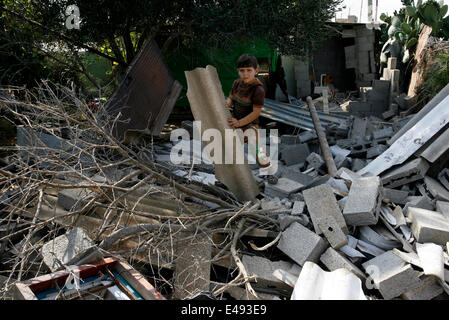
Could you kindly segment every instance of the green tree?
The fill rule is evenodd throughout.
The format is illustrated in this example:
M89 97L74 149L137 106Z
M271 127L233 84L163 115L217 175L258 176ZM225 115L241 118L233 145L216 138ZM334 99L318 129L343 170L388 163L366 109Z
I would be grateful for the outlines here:
M1 19L9 23L0 25L4 40L11 43L22 36L26 36L24 51L35 52L62 64L82 74L95 84L97 80L87 73L79 52L84 50L108 60L119 71L124 71L149 37L154 38L164 54L176 52L182 54L183 50L197 46L227 49L235 38L244 39L266 38L270 45L279 49L281 53L297 55L303 54L307 48L315 48L331 34L325 23L334 17L343 0L222 0L188 0L180 1L150 0L98 0L94 1L82 0L3 0L0 13ZM80 29L69 29L64 26L67 19L66 9L70 5L76 5L80 14Z

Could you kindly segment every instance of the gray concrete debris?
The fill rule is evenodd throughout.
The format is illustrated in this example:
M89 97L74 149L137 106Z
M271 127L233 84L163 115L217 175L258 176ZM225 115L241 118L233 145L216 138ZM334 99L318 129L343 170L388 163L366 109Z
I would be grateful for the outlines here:
M449 219L449 202L441 201L436 201L436 210L441 213L448 219Z
M291 224L295 222L299 223L304 226L308 226L310 222L309 218L305 215L294 216L287 214L281 214L278 216L278 220L280 225L280 230L283 231L288 228Z
M265 192L268 196L273 197L286 198L293 193L298 192L303 186L303 185L293 180L286 178L280 178L277 183L278 184L273 185L268 183L265 183Z
M408 217L412 222L411 228L412 232L416 239L420 243L424 243L431 242L436 244L445 245L449 240L449 220L444 215L439 212L422 209L418 208L410 207L408 209Z
M385 187L391 188L395 188L424 178L429 168L427 161L421 158L417 158L410 161L393 169L388 171L381 175L382 182Z
M377 223L378 219L381 201L382 201L380 192L381 184L379 177L370 177L353 180L343 214L347 224L355 226L373 225Z
M318 137L316 134L315 130L311 130L313 131L308 131L302 132L299 136L300 143L305 143L309 142L318 138Z
M298 223L294 222L283 233L277 247L299 265L303 266L306 261L317 262L322 254L328 246L324 240L313 232Z
M340 269L346 269L352 272L363 281L365 281L366 277L365 273L356 266L343 255L341 253L330 247L321 255L320 260L330 271L334 271Z
M383 193L383 198L392 202L392 203L404 205L407 203L407 198L409 194L409 192L384 187L382 191Z
M393 128L391 127L383 129L380 130L377 130L373 132L372 136L374 140L385 138L391 138L394 134Z
M298 145L287 146L280 151L281 156L279 158L286 163L284 164L288 166L305 162L310 153L310 152L309 148L307 144L296 144Z
M42 246L41 253L43 261L52 272L59 270L74 263L97 250L94 243L81 228L73 228L72 230L46 243ZM85 263L100 260L101 256L99 252L98 255L93 255L89 261L84 261Z
M281 144L292 145L297 144L301 144L300 139L298 135L282 135L281 138Z
M444 292L443 288L438 282L437 278L434 276L423 276L423 279L421 279L420 285L415 288L408 291L402 294L401 298L405 300L431 300L440 295Z
M399 296L404 293L415 288L420 285L419 272L414 270L411 266L405 262L391 251L388 251L383 254L376 257L362 264L365 271L370 275L374 285L380 292L385 299L389 300Z
M372 159L380 155L386 150L389 148L385 145L379 144L368 149L366 158L368 159Z
M332 190L329 185L323 185L303 191L303 195L316 232L318 234L324 234L333 248L338 249L347 244L347 239L345 235L348 231L347 227L342 214Z
M414 207L429 210L434 210L434 206L431 200L426 196L409 196L407 199L406 205L404 206L403 211L406 215L408 211L409 206L410 207Z
M58 204L65 209L69 211L77 211L81 209L85 205L88 203L95 193L88 189L65 189L58 192Z
M448 190L449 190L449 170L448 168L444 168L438 175L438 179L443 186Z
M304 211L305 203L302 201L295 201L293 205L293 209L292 210L291 215L296 216L297 216L301 215Z
M322 157L319 155L315 153L311 153L306 159L306 160L310 167L311 167L317 170L321 168L325 163Z
M424 184L420 185L419 188L421 192L424 196L428 191L433 199L443 201L449 201L449 191L444 188L438 181L428 176L427 175L424 179Z
M292 166L284 167L282 173L281 177L285 177L295 181L305 186L309 185L314 179L311 175L300 172L299 168L296 165Z
M293 264L289 262L285 261L271 261L265 258L256 256L242 255L242 262L249 276L250 275L256 275L257 279L251 284L256 288L261 288L272 289L277 290L281 292L287 293L291 292L291 288L287 284L273 276L273 272L277 269L287 270L291 269Z

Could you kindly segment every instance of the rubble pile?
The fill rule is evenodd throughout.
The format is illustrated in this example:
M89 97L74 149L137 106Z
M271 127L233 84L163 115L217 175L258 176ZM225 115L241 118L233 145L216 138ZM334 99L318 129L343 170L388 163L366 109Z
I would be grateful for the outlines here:
M1 106L20 121L16 153L2 160L0 206L0 289L4 298L25 298L21 285L27 281L112 257L121 259L140 272L149 281L144 285L158 292L146 298L191 299L207 292L213 299L447 299L449 292L449 206L448 131L446 115L441 110L448 107L449 86L419 113L401 121L387 122L374 116L351 116L346 131L327 128L326 137L338 172L333 176L328 174L317 134L312 130L281 137L277 184L270 184L259 172L257 165L249 166L261 192L257 199L242 202L216 179L214 164L173 165L170 160L171 151L178 143L162 138L125 145L112 136L113 121L106 112L93 113L76 99L73 92L66 91L63 100L47 92L38 104L2 99ZM417 130L423 121L426 125L436 121L441 125L424 132ZM390 158L379 168L376 163L383 157ZM191 147L189 158L201 157ZM192 130L192 123L184 121L182 127Z

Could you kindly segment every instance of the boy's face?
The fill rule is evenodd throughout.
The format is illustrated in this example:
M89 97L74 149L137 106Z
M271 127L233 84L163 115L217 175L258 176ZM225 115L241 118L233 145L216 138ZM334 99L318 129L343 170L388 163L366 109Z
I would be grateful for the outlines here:
M244 83L248 83L252 81L253 81L259 70L257 69L259 68L254 69L254 67L241 67L243 68L238 68L238 71L240 79L242 79Z

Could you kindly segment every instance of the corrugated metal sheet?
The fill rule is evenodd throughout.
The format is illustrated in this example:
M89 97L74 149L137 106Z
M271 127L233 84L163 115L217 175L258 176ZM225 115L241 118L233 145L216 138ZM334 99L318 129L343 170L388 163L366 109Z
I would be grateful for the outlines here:
M299 128L312 130L314 127L312 119L308 110L301 107L276 101L266 98L265 101L264 108L262 109L261 116L276 121ZM324 131L327 125L335 125L339 128L347 130L349 123L349 116L333 114L329 114L318 112L319 118Z
M367 300L362 288L361 280L353 273L346 269L339 269L332 272L327 272L321 269L317 264L308 261L304 265L301 272L291 297L291 300Z
M224 157L231 147L225 143L225 130L230 128L227 121L231 116L229 109L225 108L226 101L216 69L212 65L205 68L198 68L192 71L185 71L188 87L187 95L195 120L201 121L201 136L206 129L217 129L221 134L222 139L221 144L222 148L221 153ZM253 200L260 192L248 164L215 164L215 172L217 179L227 186L232 193L241 201ZM234 144L233 154L235 155L237 151Z
M122 114L113 131L115 137L121 141L125 139L127 132L132 131L142 131L157 135L159 134L168 118L181 91L182 87L171 75L163 59L163 57L155 41L150 39L135 58L122 82L106 105L106 109L114 115L121 111Z

